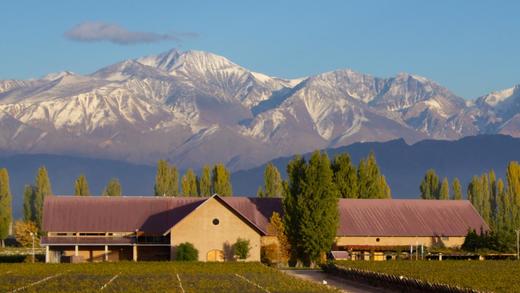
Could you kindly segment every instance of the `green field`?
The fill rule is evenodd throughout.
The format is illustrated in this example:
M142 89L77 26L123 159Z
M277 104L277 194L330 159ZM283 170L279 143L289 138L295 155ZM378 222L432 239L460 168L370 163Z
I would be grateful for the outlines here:
M140 263L123 262L119 263L71 264L0 264L0 292L99 292L104 285L103 292L238 292L337 292L321 285L296 279L276 270L257 263L205 263L155 262ZM33 284L27 288L22 287Z
M391 261L385 262L363 261L339 261L335 263L341 267L346 267L362 269L418 279L433 282L437 282L485 291L504 292L520 292L520 262L516 261Z

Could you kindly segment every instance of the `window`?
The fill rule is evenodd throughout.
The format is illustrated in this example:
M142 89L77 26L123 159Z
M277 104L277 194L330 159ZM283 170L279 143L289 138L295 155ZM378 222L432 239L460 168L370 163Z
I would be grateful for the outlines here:
M380 238L376 238L376 242L379 242L380 240Z
M215 225L219 225L219 219L218 218L214 218L212 222L214 226Z
M449 241L449 237L447 236L442 236L441 239L443 241Z

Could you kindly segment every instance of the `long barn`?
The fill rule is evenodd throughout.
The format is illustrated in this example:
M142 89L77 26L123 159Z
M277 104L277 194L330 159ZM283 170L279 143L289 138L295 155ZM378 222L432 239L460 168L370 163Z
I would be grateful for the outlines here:
M268 228L269 220L274 211L282 214L282 201L276 198L224 197L216 195L207 198L195 197L147 197L65 196L50 196L45 199L43 213L43 229L46 233L40 244L46 248L46 262L81 261L107 261L130 260L138 261L153 260L175 260L175 249L181 243L190 242L198 249L200 261L225 261L233 258L231 247L239 237L250 240L251 250L247 261L260 261L261 247L278 241ZM447 247L458 247L462 244L469 229L488 230L488 226L469 202L464 200L411 200L389 199L339 199L339 223L334 250L349 251L353 257L363 259L370 253L380 258L388 251L404 250L408 247L443 245Z

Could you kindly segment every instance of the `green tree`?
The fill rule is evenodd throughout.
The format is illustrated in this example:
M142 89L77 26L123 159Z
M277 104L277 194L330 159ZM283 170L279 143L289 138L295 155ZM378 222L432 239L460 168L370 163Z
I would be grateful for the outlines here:
M426 173L420 186L421 198L424 199L438 199L439 197L440 191L439 178L436 173L434 169L429 169Z
M352 164L350 156L346 153L339 155L335 157L331 167L333 171L334 175L334 182L341 198L359 198L358 177L356 167Z
M199 196L197 184L197 178L195 173L192 169L188 169L187 172L183 176L181 180L182 192L184 196Z
M4 169L0 169L0 247L4 247L4 241L7 237L9 233L9 228L12 221L12 205L11 207L12 198L9 181L9 175L7 169L3 168Z
M23 211L24 221L26 222L30 221L34 222L36 220L35 215L35 202L36 190L35 186L31 185L25 185L24 189L23 202Z
M120 183L118 179L116 178L112 178L108 183L103 192L103 195L106 196L121 196L122 194L122 188Z
M390 189L386 182L386 180L381 173L376 161L375 155L372 151L367 158L360 161L358 169L358 190L359 198L387 198L391 197Z
M52 190L50 181L47 170L44 166L39 168L36 178L35 183L34 208L34 221L40 232L41 232L42 227L43 205L45 197L52 195Z
M262 195L259 197L282 197L283 193L282 179L279 171L273 163L268 163L265 169L264 174L264 187L262 191L259 195Z
M450 199L449 198L449 182L447 178L445 176L442 182L439 193L439 199L444 200Z
M508 164L506 172L507 186L507 195L510 207L508 212L510 213L511 221L511 227L520 227L520 165L518 162L514 161Z
M82 173L76 180L74 185L75 195L82 196L89 196L90 194L88 183L86 178Z
M199 182L199 190L200 196L207 197L212 195L211 192L211 167L208 165L204 165L202 170L201 175Z
M452 183L452 199L457 200L461 200L462 198L462 190L460 182L458 178L454 178L453 182Z
M285 195L282 202L283 202L284 217L283 218L285 230L290 246L290 262L294 262L300 259L300 255L301 247L297 244L300 244L301 226L300 228L301 210L300 203L302 200L303 185L305 184L305 173L306 163L304 157L297 155L288 163L287 168L288 179L284 185Z
M230 180L230 173L222 163L219 163L214 166L212 174L212 187L213 193L219 194L221 196L232 196L232 186Z
M154 192L156 196L174 196L178 195L178 187L179 177L177 168L173 165L171 165L165 160L159 160L157 165L157 169L154 188Z
M289 192L283 202L285 214L284 221L291 248L291 256L300 260L306 265L313 265L319 261L323 261L326 252L330 250L335 240L338 223L338 193L335 186L330 162L327 155L316 151L312 155L308 163L300 157L296 157L288 166L289 184Z

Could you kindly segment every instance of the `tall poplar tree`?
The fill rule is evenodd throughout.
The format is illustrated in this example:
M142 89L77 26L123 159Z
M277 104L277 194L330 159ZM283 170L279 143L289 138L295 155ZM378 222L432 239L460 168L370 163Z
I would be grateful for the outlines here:
M325 253L330 250L335 240L338 223L338 210L337 206L338 200L337 190L333 181L333 174L328 156L317 151L312 154L308 163L299 157L295 158L295 162L289 164L288 168L289 178L289 193L284 200L284 209L287 214L284 220L293 256L299 259L306 265L312 265L319 261L324 259Z
M230 173L227 169L222 163L219 163L214 166L212 174L212 188L213 192L221 196L232 196L232 187L230 179Z
M358 190L359 198L387 198L391 197L390 189L386 182L386 178L380 178L383 176L380 171L376 161L375 155L372 151L367 158L360 161L358 169Z
M4 241L7 237L9 233L9 228L12 221L12 197L10 189L9 178L8 170L4 168L0 170L0 246L4 248Z
M170 174L168 161L164 160L159 160L157 164L157 168L155 180L154 190L155 196L167 196L169 183L169 179L168 178Z
M287 173L288 177L287 182L285 185L285 195L283 199L283 219L287 237L290 244L290 259L294 262L303 257L301 245L301 229L300 224L302 211L301 204L303 200L302 194L305 183L305 175L306 161L302 156L296 155L293 160L290 161L287 166Z
M449 182L447 178L445 176L442 182L439 193L439 199L444 200L450 199L449 198Z
M181 179L182 193L185 196L199 196L197 184L197 179L196 175L192 169L188 169Z
M268 163L265 169L264 174L264 185L263 189L259 190L257 194L260 197L283 197L283 192L282 179L279 171L273 163Z
M358 198L359 196L358 177L356 167L352 164L350 156L346 153L338 155L334 159L332 165L333 174L334 182L336 186L338 191L339 197L344 198Z
M461 200L462 198L462 188L460 182L458 178L454 178L453 182L452 183L452 199L457 200Z
M173 164L172 166L165 160L159 160L157 165L157 169L154 188L154 194L157 196L174 196L178 195L178 185L179 177L177 168Z
M439 178L436 173L434 169L428 169L420 185L421 198L424 199L438 199L440 191Z
M122 188L120 183L118 179L116 178L112 178L108 183L103 192L103 195L106 196L121 196L122 194Z
M207 197L212 195L211 186L211 167L208 165L204 165L201 174L199 182L199 190L200 196Z
M82 196L89 196L90 194L88 183L86 178L82 173L75 181L74 185L75 195Z
M41 232L42 227L43 205L45 197L52 195L52 190L50 181L47 170L44 166L39 168L36 178L35 183L34 208L34 221L40 232Z
M36 190L35 186L31 185L25 185L24 189L23 202L23 217L24 221L30 221L35 222L35 200Z

